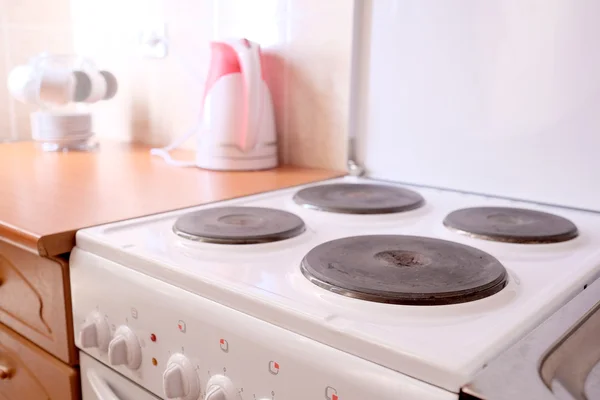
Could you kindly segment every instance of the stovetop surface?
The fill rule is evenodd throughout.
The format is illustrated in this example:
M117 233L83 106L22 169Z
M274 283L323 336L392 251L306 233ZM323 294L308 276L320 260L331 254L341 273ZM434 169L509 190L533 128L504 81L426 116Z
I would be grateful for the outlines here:
M449 390L456 391L489 361L522 336L600 275L600 214L441 190L385 183L409 188L424 196L425 204L420 208L400 213L379 215L355 215L331 213L303 208L292 200L298 187L85 229L77 232L77 247L272 323L355 355ZM458 304L436 306L415 306L379 303L352 298L328 291L310 282L300 271L301 260L310 250L326 241L358 235L407 235L431 237L468 245L488 253L500 261L509 274L507 287L484 299ZM298 236L277 242L247 245L229 245L193 242L177 236L172 229L177 218L187 213L217 206L271 207L294 213L305 221L306 231ZM550 244L521 244L489 241L456 233L443 225L444 218L451 212L462 208L480 206L517 207L549 212L566 218L578 226L579 235L572 240ZM370 179L347 177L304 186L346 182L374 182Z

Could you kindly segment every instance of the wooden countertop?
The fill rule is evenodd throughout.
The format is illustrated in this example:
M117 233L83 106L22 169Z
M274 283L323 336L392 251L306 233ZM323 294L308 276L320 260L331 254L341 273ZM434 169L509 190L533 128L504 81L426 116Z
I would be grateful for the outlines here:
M149 147L119 143L102 143L98 151L93 153L43 153L33 142L0 143L0 237L16 242L44 256L53 256L71 251L74 245L76 230L86 227L206 203L318 181L343 175L343 172L284 166L276 169L257 172L217 172L191 168L178 168L167 165L162 159L149 155ZM178 157L186 153L178 152Z

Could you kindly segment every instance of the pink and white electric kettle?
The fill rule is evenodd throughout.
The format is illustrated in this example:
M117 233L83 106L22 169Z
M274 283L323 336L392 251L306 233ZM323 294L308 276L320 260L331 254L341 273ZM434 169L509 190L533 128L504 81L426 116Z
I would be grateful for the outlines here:
M161 156L170 164L182 166L196 166L202 168L216 170L256 170L274 168L278 163L277 138L275 127L273 106L270 92L264 80L261 54L259 45L245 39L236 39L228 41L211 43L212 60L206 82L201 117L198 125L183 136L165 148L151 150L152 154ZM197 132L196 162L185 162L172 159L168 152L178 146Z

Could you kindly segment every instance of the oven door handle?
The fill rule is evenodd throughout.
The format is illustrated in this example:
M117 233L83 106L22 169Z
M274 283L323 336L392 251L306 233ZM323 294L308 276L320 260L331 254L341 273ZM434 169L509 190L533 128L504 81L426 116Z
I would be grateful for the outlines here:
M98 400L121 400L113 391L104 379L103 379L93 370L88 370L86 376L92 389Z

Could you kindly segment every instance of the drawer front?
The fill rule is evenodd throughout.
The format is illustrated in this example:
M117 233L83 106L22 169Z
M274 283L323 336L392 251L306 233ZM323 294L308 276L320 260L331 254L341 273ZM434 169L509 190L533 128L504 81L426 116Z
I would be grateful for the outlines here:
M0 323L9 327L65 362L72 365L76 362L73 344L71 325L70 299L68 281L68 269L65 261L47 259L4 241L0 241Z
M6 327L0 324L0 400L74 400L79 398L79 384L77 371L61 362Z

